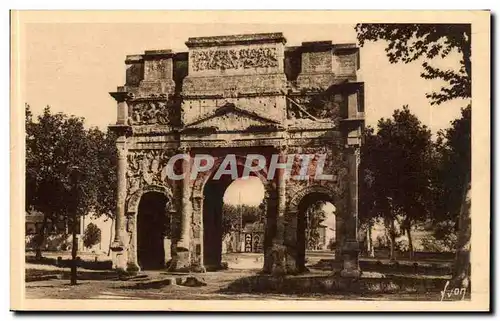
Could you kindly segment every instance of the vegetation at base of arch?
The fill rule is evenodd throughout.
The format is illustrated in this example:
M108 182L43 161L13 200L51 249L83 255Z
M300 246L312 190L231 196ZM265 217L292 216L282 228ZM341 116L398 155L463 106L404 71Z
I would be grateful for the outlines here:
M85 128L83 118L52 112L50 107L46 107L41 115L34 117L30 107L25 105L26 147L26 211L35 210L44 214L44 222L40 232L37 256L41 256L46 225L48 220L54 221L61 217L71 218L75 214L79 216L93 213L97 216L104 215L111 217L115 204L116 194L116 154L114 138L110 132L105 133L97 128Z

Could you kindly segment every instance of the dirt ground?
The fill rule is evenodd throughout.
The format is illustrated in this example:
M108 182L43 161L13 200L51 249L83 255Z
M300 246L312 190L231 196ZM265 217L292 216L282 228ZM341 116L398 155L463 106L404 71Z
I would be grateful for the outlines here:
M197 277L207 284L203 286L164 285L159 281L168 277L160 272L148 272L148 279L136 281L132 280L127 281L115 280L84 280L78 281L78 285L74 286L69 285L69 279L56 279L26 283L26 299L120 299L175 300L179 299L200 300L236 300L240 299L251 300L371 300L440 300L439 293L421 294L371 294L367 295L351 294L335 294L313 293L305 295L273 294L264 294L228 293L224 290L229 284L237 279L255 275L259 270L228 270L217 272L209 272Z
M27 275L36 277L40 275L58 277L49 280L41 278L36 281L26 283L26 299L146 299L151 300L194 299L207 300L211 299L230 300L244 299L263 300L391 300L440 300L440 293L416 294L399 293L387 294L337 294L311 293L303 295L280 294L230 293L225 289L234 281L255 275L260 272L263 262L263 255L254 253L244 254L225 254L223 259L228 263L229 270L192 275L207 285L200 286L173 285L163 281L173 277L161 271L148 271L143 279L135 279L126 281L118 280L112 271L103 271L79 269L79 273L86 276L84 280L79 280L77 286L70 286L67 277L70 269L49 265L26 263ZM320 253L309 256L308 263L313 264L322 259L331 257L330 253ZM365 272L365 274L374 274L374 272ZM65 253L56 253L61 256ZM427 277L423 274L418 277Z

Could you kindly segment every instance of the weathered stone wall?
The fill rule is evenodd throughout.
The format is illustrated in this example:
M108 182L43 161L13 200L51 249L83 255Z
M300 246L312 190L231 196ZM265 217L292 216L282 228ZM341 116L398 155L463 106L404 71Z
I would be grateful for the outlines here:
M319 89L326 90L332 85L346 81L356 81L356 72L359 67L358 58L358 49L351 45L336 46L329 41L323 41L321 42L313 42L303 43L301 59L301 71L297 79L297 85L299 89Z
M213 113L219 108L228 104L233 104L239 108L276 121L281 123L284 121L284 117L286 110L286 102L284 96L259 96L255 97L222 98L216 99L185 99L182 104L182 112L183 110L182 120L184 124L189 124L203 118L203 116ZM223 78L219 81L223 82Z

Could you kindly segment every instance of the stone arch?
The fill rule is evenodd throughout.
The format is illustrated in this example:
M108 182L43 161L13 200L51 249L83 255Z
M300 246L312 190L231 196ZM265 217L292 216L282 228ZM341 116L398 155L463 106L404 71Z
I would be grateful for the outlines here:
M223 157L219 157L214 164L210 170L198 174L197 178L193 181L192 186L192 198L198 198L203 197L203 190L206 184L210 178L217 170L223 161ZM267 179L268 172L265 168L257 172L253 172L261 181L264 187L265 191L265 195L272 195L274 190L273 181ZM246 157L241 155L236 155L237 166L245 167Z
M137 216L141 199L144 194L152 192L164 195L167 200L166 207L167 205L167 210L170 214L174 214L176 211L173 202L173 193L167 186L152 184L143 187L131 195L127 203L127 208L125 220L125 230L128 234L128 259L127 261L128 269L137 271L140 270L138 259L137 246L138 246L137 233L138 233L137 226Z
M195 180L191 182L191 197L193 213L192 215L193 221L191 225L192 230L191 233L194 237L192 241L194 243L192 247L194 247L198 262L202 262L204 254L203 236L204 238L203 228L204 189L207 183L215 173L223 161L224 157L219 157L215 162L212 168L209 170L198 174ZM276 186L274 180L267 180L267 169L262 169L256 172L253 172L255 176L259 178L264 187L264 196L263 203L266 209L266 216L269 215L269 207L274 205L276 194ZM246 157L245 155L236 155L237 166L245 167ZM199 245L199 251L195 249L198 243Z
M291 271L291 273L300 273L305 271L305 252L302 251L306 248L300 249L298 236L299 230L299 207L301 203L308 195L315 194L321 194L324 196L324 200L332 203L337 209L339 211L340 198L335 191L327 187L320 185L312 185L304 188L295 193L292 198L287 204L288 204L285 217L286 225L287 225L285 237L285 246L286 244L288 254L286 263L287 265L287 270ZM340 216L336 216L336 222L340 224Z
M130 196L127 205L127 215L136 215L138 210L139 204L142 196L147 193L152 192L156 192L162 194L166 197L168 201L167 205L174 211L172 205L173 195L171 190L167 187L162 185L148 185L140 189Z
M329 188L321 185L313 185L304 188L298 191L288 203L287 212L290 213L297 213L299 209L299 205L302 200L306 196L310 194L317 193L325 195L328 198L326 199L336 205L338 198L335 192Z

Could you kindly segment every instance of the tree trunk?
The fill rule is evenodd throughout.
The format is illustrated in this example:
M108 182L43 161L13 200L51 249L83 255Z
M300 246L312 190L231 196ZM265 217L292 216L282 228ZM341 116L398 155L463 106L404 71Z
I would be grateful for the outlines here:
M42 253L42 249L45 243L45 231L47 223L48 217L45 213L44 215L43 221L42 226L42 227L39 234L37 236L36 248L35 250L36 260L41 260L43 256Z
M411 225L406 229L408 238L409 246L409 259L412 260L413 260L414 256L414 252L412 240L411 231Z
M78 246L77 239L77 232L76 234L78 221L76 215L76 213L73 217L72 228L72 254L71 275L71 285L76 285L77 283L77 250Z
M391 219L390 226L390 260L393 261L396 259L395 254L395 247L396 237L395 228L394 219Z
M470 252L471 246L470 242L471 234L471 220L470 216L471 188L470 175L467 175L467 182L464 186L463 196L462 201L459 218L456 255L454 266L454 270L451 283L453 287L470 289Z
M367 233L366 237L367 241L367 253L369 257L374 257L374 249L372 239L372 226L370 222L367 227Z
M114 224L114 220L115 219L111 218L111 222L110 233L108 249L107 256L110 256L111 250L111 245L113 240Z

